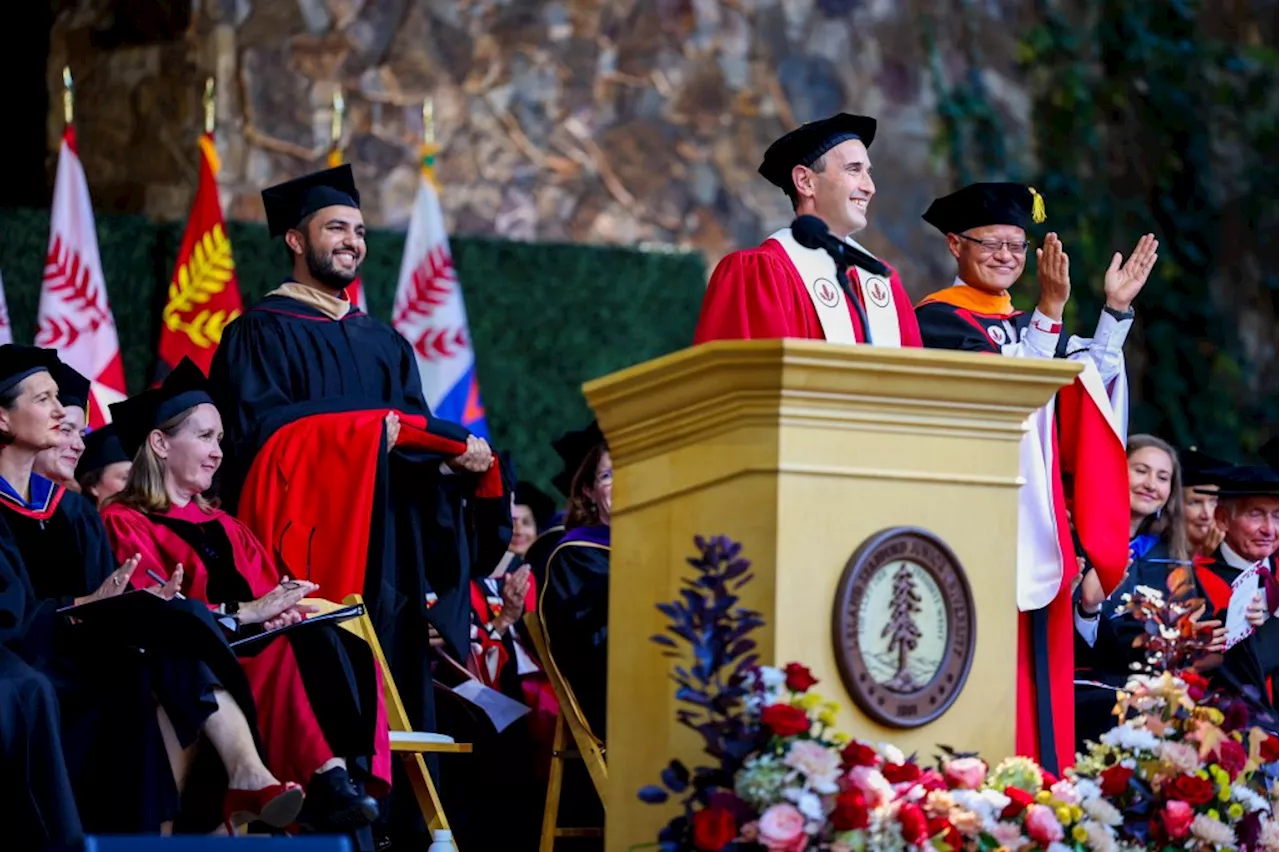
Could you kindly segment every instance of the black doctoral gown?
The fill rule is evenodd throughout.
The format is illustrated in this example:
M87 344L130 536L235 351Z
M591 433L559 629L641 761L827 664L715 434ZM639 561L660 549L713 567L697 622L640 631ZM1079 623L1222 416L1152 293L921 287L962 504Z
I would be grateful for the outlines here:
M410 719L417 730L435 731L428 626L434 626L458 660L464 658L469 645L470 580L487 576L505 552L511 535L510 499L474 499L471 476L444 474L439 454L399 449L379 456L364 586L365 600ZM224 465L217 493L232 512L255 457L276 430L310 415L388 409L430 418L412 348L393 328L355 309L338 321L291 297L271 294L227 327L210 369L211 392L224 420ZM514 488L514 472L503 466L505 493ZM325 493L316 499L341 500L341 493ZM441 422L465 440L466 430ZM335 465L341 463L342 447L333 447Z
M20 850L67 849L81 842L83 834L70 777L65 764L56 691L48 678L25 661L19 652L29 626L52 617L53 606L40 606L17 566L20 560L10 541L0 537L0 801L4 801L4 843Z
M51 679L59 699L66 759L85 829L91 833L156 833L164 821L175 821L179 830L206 832L220 824L221 796L226 787L225 771L211 749L202 749L188 777L186 806L180 802L156 716L156 698L165 710L183 747L194 744L206 719L218 709L214 689L225 688L244 711L252 730L256 730L254 704L244 674L207 608L196 601L172 600L150 609L147 619L128 616L88 619L73 625L61 617L43 618L23 635L22 655ZM34 507L14 498L6 482L0 489L0 537L11 545L20 572L37 602L58 609L97 590L117 566L100 516L88 500L33 474L31 490L39 499Z
M606 733L608 613L609 589L610 529L606 525L569 529L549 559L546 584L540 595L539 610L545 629L548 648L559 670L572 690L594 735L604 741Z

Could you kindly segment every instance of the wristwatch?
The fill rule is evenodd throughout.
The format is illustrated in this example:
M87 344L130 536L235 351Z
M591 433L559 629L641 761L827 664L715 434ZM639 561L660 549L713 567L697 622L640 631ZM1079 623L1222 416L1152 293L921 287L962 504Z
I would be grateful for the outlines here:
M1077 615L1084 620L1096 620L1100 617L1101 611L1101 607L1096 611L1092 613L1087 612L1081 607L1081 602L1077 602L1075 606Z
M1135 316L1135 311L1131 308L1126 311L1118 311L1108 306L1104 306L1104 311L1118 321L1132 320Z
M237 601L231 601L223 603L219 607L220 614L234 618L237 618L241 604Z

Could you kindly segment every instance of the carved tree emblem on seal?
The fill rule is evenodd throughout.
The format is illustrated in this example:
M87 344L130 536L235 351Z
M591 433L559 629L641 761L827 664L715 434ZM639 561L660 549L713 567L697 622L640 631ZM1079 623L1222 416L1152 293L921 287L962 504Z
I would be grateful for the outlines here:
M887 689L897 692L910 692L918 687L908 669L909 653L916 649L921 633L913 616L921 611L921 599L915 587L915 580L909 566L903 564L894 575L889 619L880 636L889 639L887 650L891 654L896 650L898 657L897 669L893 677L884 685Z

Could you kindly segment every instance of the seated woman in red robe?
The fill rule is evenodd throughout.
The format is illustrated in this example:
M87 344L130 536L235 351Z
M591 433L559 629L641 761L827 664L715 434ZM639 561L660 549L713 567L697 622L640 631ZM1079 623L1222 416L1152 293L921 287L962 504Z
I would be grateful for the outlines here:
M205 389L205 376L186 358L159 387L110 407L118 436L134 463L125 489L106 502L101 515L116 554L142 555L134 582L146 583L149 572L160 578L183 569L182 593L216 607L215 614L233 632L246 635L301 622L311 609L300 602L319 588L312 583L288 578L249 529L204 498L221 461L222 420ZM357 843L373 845L369 825L378 816L377 802L368 794L385 795L391 787L389 737L378 667L367 644L333 624L314 624L252 646L253 650L239 657L258 707L258 722L269 768L280 778L307 786L307 800L299 822L316 831L356 832Z

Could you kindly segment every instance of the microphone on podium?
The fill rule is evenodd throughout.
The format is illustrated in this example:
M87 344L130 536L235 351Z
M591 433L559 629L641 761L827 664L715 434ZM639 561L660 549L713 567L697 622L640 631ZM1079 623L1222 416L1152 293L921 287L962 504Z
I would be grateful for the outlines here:
M855 265L875 275L889 276L890 272L887 266L865 252L832 235L826 224L816 216L804 215L795 219L791 227L792 237L803 247L816 250L825 250L835 262L837 281L849 300L859 320L863 334L863 343L872 344L871 331L865 309L860 300L854 295L846 271L846 266Z
M891 272L887 266L869 254L833 235L825 223L815 216L804 215L795 219L791 227L792 236L802 247L825 250L839 266L855 265L876 275L889 276Z

